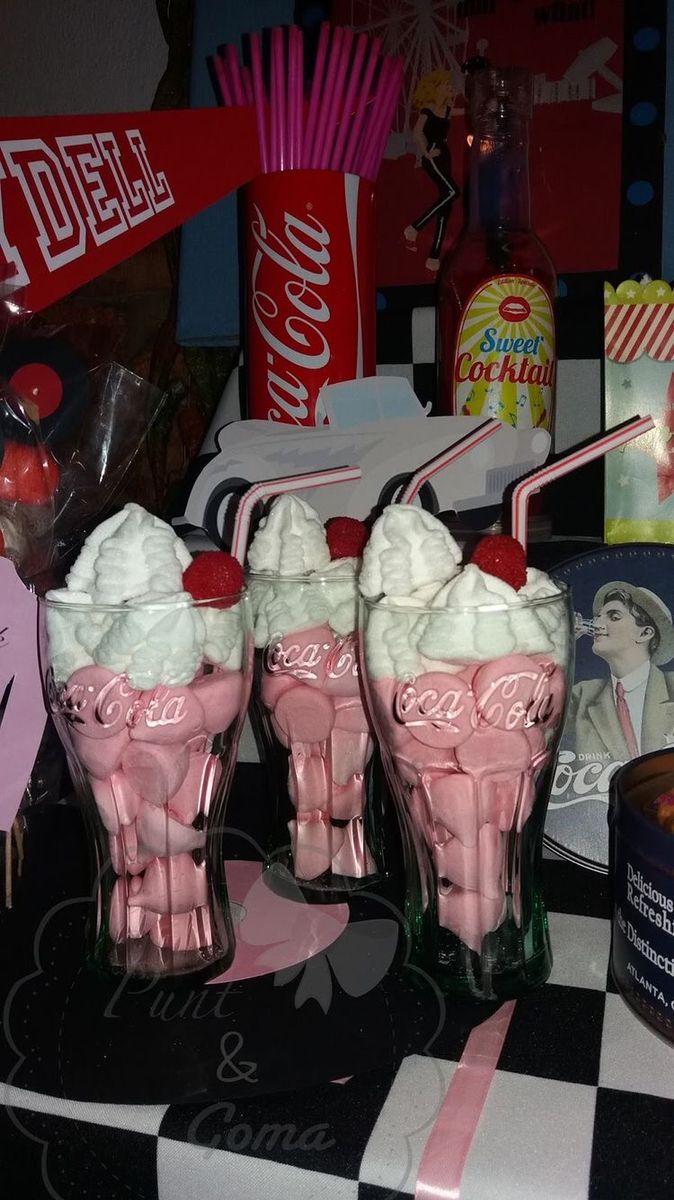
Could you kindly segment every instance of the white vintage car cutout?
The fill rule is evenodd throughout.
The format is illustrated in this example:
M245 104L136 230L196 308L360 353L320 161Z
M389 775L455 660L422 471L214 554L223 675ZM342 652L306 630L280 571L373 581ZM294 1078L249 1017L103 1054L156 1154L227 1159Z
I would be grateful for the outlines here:
M183 513L172 522L181 533L202 529L213 542L228 544L233 506L229 502L255 482L327 467L359 464L364 475L359 482L318 488L298 494L309 501L324 519L337 514L366 518L382 505L392 502L413 471L475 428L483 418L458 416L384 421L344 432L327 427L310 429L261 421L239 421L223 426L216 435L217 452L205 462L192 485ZM423 487L420 497L423 506L433 513L499 506L506 486L544 462L550 449L550 434L540 429L515 430L503 424L497 433Z

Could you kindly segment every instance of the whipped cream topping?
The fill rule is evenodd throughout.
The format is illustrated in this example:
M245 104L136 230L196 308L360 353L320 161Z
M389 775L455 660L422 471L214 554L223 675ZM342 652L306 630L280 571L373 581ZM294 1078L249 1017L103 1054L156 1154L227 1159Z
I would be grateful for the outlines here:
M294 495L284 494L274 500L266 517L261 520L248 552L248 562L251 570L256 573L275 574L282 576L298 576L321 570L330 564L330 554L324 528L319 516L309 504Z
M248 583L253 612L255 645L260 648L281 637L326 624L341 638L356 630L358 598L357 576L359 561L356 557L332 560L324 569L310 573L305 579L277 579L249 577Z
M556 662L565 663L568 647L568 632L563 605L554 603L529 606L527 601L560 596L559 588L542 572L529 569L525 586L517 591L504 581L470 563L443 586L429 585L406 597L384 597L376 608L370 609L365 647L368 670L374 678L415 676L423 671L438 669L459 669L457 663L484 662L514 653L550 655ZM406 608L424 607L424 613L417 617L411 612L395 612L395 605Z
M404 597L431 583L444 584L458 572L461 560L461 552L456 542L438 519L416 506L400 504L387 507L375 523L364 552L359 584L362 595L372 598L382 595Z
M87 539L66 580L66 588L47 592L47 598L63 606L46 608L51 664L56 682L65 682L77 668L95 664L128 676L133 688L148 689L160 684L177 687L190 683L204 662L234 670L242 668L243 638L240 605L227 609L193 605L192 597L182 589L182 574L193 558L170 526L133 503L101 524ZM97 605L117 606L121 611L108 613Z
M160 594L169 596L182 591L182 573L192 561L190 553L169 525L131 502L89 535L79 556L66 579L67 589L88 593L93 603L117 605L146 594Z

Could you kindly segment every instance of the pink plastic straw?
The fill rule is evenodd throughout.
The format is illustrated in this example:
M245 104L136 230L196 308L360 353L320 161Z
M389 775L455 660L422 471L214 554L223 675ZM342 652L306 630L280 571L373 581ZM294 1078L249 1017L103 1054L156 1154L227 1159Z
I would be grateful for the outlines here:
M341 49L345 31L340 27L336 27L333 32L331 48L325 78L322 97L319 104L318 119L313 147L311 163L311 168L319 168L326 138L329 115L331 111L341 53Z
M385 100L381 129L380 143L374 148L372 157L368 165L370 169L370 176L374 180L377 176L383 160L391 131L403 81L404 67L402 60L398 58L395 72L391 81L390 91Z
M296 149L296 164L299 169L302 165L303 153L302 136L304 109L304 39L301 31L297 28L296 37L297 48L296 53L296 71L294 83L294 95L293 99L294 115L294 137Z
M626 444L654 427L653 418L649 415L644 417L636 417L599 436L589 443L570 452L565 457L543 467L517 484L513 491L511 513L512 535L526 551L528 536L528 507L530 498L551 482L573 472L580 467L603 456L609 451Z
M370 99L370 91L381 48L381 43L379 39L375 38L370 41L370 49L361 84L354 117L352 122L342 160L342 169L346 172L354 172L359 149L362 132L368 116L368 106Z
M226 60L231 80L236 105L244 106L246 102L243 85L239 60L235 46L231 44L225 48Z
M500 421L490 418L451 446L447 448L421 466L412 476L398 499L398 503L408 504L413 502L424 484L431 478L451 465L495 434L502 425Z
M260 154L262 172L266 173L269 169L268 142L266 123L267 119L268 109L262 71L262 62L260 38L258 33L253 33L250 38L250 49L252 69L252 80Z
M312 156L319 110L321 102L321 93L331 32L330 24L326 22L321 25L310 95L306 127L303 139L303 146L302 167L306 168L311 166Z
M277 149L276 162L272 164L272 170L284 170L287 166L287 156L285 120L286 98L284 44L283 28L277 27L272 30L272 51L271 118L276 130L276 143Z
M237 510L235 518L231 552L243 566L245 562L252 515L257 503L272 496L329 485L357 481L362 477L361 468L352 466L343 466L335 468L293 475L274 480L261 481L253 485L242 497Z
M344 148L348 134L353 125L355 100L369 39L366 34L361 34L358 38L344 101L342 115L329 165L332 170L343 170L342 159Z
M359 174L364 174L364 168L371 156L373 142L377 137L382 117L382 98L390 83L392 76L392 60L384 57L381 61L377 81L368 108L356 157L355 171Z
M344 85L351 58L352 50L355 37L354 32L349 28L342 30L342 38L339 55L337 61L335 81L329 110L326 115L325 136L321 150L320 161L320 167L325 170L330 164L332 149L338 132L339 122L345 120L344 97Z
M226 66L220 55L216 54L213 61L218 83L223 101L226 106L232 106L234 103L234 97L230 85Z
M246 105L250 106L254 104L254 94L250 69L244 65L241 69L241 76L243 84L245 100Z
M298 41L299 31L297 27L293 25L288 29L288 41L286 113L286 141L288 149L288 166L292 169L299 167L299 147L296 134L296 115L295 108L296 86L298 67Z
M402 63L400 59L391 60L386 80L380 79L379 93L375 101L372 129L361 165L360 173L373 180L376 176L386 147L402 79Z

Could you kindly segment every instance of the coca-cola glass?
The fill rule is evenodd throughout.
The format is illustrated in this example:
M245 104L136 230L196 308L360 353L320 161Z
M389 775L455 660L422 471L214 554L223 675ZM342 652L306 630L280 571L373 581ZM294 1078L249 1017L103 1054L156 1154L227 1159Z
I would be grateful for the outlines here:
M383 876L383 790L376 786L373 760L374 742L370 721L363 702L355 627L357 612L354 575L292 578L258 574L248 576L256 643L252 706L269 774L273 811L271 843L267 867L280 881L289 873L310 898L343 899L345 893L370 884Z
M541 883L542 844L545 816L564 717L573 651L571 612L566 591L506 606L445 609L393 606L381 600L361 602L361 650L366 694L386 773L398 806L406 863L406 908L415 956L444 989L486 999L513 996L546 980L552 961Z
M242 212L245 298L245 358L248 417L306 426L322 425L326 419L319 407L319 392L328 378L332 383L375 374L375 272L374 185L362 177L331 170L296 170L265 173L255 178L245 190Z
M166 600L115 606L73 603L44 598L40 602L40 655L47 703L68 758L71 775L86 818L95 883L88 933L89 956L99 966L144 976L176 975L228 967L235 949L224 871L222 844L224 810L236 761L239 738L249 696L252 674L252 641L249 603L246 592L205 602ZM100 664L118 654L134 663L126 670L114 670ZM157 660L163 664L159 675L177 682L155 683ZM81 648L87 644L99 659L98 663Z

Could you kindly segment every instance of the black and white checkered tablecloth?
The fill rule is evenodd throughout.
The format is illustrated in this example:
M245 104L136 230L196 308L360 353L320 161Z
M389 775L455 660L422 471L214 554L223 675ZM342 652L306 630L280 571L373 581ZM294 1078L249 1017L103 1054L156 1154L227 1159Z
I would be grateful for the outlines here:
M427 1053L407 1056L396 1066L335 1083L251 1099L202 1104L145 1106L72 1102L5 1085L0 1144L1 1195L9 1200L73 1199L104 1200L258 1200L263 1196L281 1200L380 1200L400 1194L413 1196L421 1154L478 1012L468 1001L448 1001L444 1025ZM548 985L518 1002L462 1179L461 1200L670 1200L674 1192L674 1051L633 1016L608 979L609 931L606 880L563 863L545 863L554 966Z

